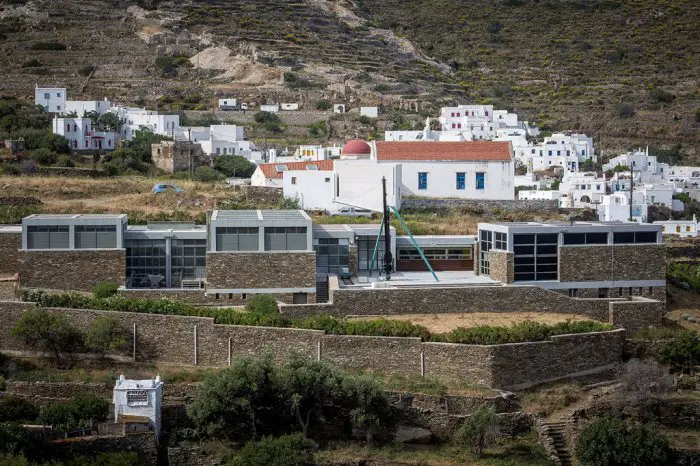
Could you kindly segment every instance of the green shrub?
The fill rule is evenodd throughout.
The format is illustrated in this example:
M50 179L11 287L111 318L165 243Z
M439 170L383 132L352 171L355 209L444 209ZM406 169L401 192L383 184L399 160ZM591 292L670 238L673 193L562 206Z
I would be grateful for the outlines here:
M464 443L468 444L472 452L481 456L485 447L494 439L496 431L496 413L494 408L490 407L482 406L467 417L455 434L454 440L458 443Z
M44 66L41 62L36 59L31 59L24 61L21 66L21 68L34 68Z
M111 316L103 316L95 320L90 327L86 334L85 343L90 349L99 353L103 356L109 352L121 352L128 348L129 332L122 325L118 318Z
M673 339L665 342L659 349L657 358L661 363L670 365L674 368L686 372L692 372L694 367L700 364L700 335L694 331L689 330L680 333Z
M622 420L609 418L598 418L583 428L576 442L575 453L582 465L635 466L660 465L671 464L671 451L667 438L651 427L644 425L631 425Z
M275 297L270 295L255 295L246 305L246 311L257 314L267 315L278 314L279 312L277 301Z
M39 414L39 409L31 402L19 396L8 395L0 398L0 422L34 422Z
M94 296L97 298L106 298L111 296L116 295L119 288L119 284L108 282L100 282L94 286L92 291Z
M82 76L88 76L95 70L95 66L91 65L85 65L78 69L78 74Z
M278 437L266 437L259 441L251 442L246 443L233 460L228 464L232 466L311 466L316 464L313 455L314 443L307 439L301 434L295 434Z
M635 113L635 109L633 105L628 103L620 103L615 106L614 114L619 118L631 118Z
M56 165L56 166L63 167L75 167L75 163L71 157L67 155L61 155L61 156L57 158Z
M53 165L57 160L57 155L49 149L45 148L40 148L32 151L31 156L34 161L41 165Z
M208 166L200 166L195 169L193 174L193 178L197 181L204 182L212 182L222 180L224 177L224 175L216 170Z
M315 106L317 110L324 111L330 109L332 106L331 102L327 100L320 100L316 102L316 106ZM698 111L700 115L700 108Z
M484 326L469 328L457 328L448 333L440 335L433 335L433 340L453 343L489 345L535 341L543 341L554 335L608 331L614 328L609 324L591 321L582 321L580 322L566 322L550 325L534 322L523 322L514 324L510 327Z
M0 452L12 454L18 454L29 449L32 443L30 434L28 430L17 424L11 423L6 423L4 424L0 424Z
M255 114L254 117L255 122L262 124L269 123L282 123L278 115L274 113L270 112L260 111Z
M229 177L250 178L256 169L256 165L252 163L243 156L222 156L214 158L214 169L222 173L226 176Z
M66 50L66 45L60 43L54 42L39 42L34 44L30 48L33 50L54 50L52 51Z
M106 421L109 410L109 404L106 400L96 395L88 394L73 397L70 401L49 406L44 407L40 412L39 419L42 424L51 425L56 429L61 430L70 430L84 428L90 428L96 423Z
M72 358L72 353L83 346L83 337L80 331L76 329L63 317L37 309L24 312L12 331L13 335L20 338L25 344L36 351L50 352L57 363L61 363L61 353L66 353Z

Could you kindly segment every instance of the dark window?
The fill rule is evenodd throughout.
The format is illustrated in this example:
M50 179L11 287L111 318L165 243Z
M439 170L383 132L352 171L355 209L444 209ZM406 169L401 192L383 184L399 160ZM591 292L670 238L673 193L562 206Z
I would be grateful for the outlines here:
M635 242L634 239L634 232L615 232L614 235L614 243L617 244L632 244Z
M507 233L495 232L494 235L494 248L496 249L503 250L507 250Z
M259 251L259 229L256 227L216 227L216 251Z
M476 175L476 189L479 190L484 190L485 188L485 173L481 172L477 172Z
M187 280L202 279L206 277L206 247L207 243L205 239L173 239L171 242L171 266L172 270L170 287L181 287L183 280Z
M77 225L75 228L75 249L112 249L117 247L117 234L115 225Z
M70 247L69 240L69 226L27 226L27 249L67 249Z
M464 190L465 189L466 181L466 176L464 172L459 172L457 173L456 174L456 189L460 190Z
M480 273L484 275L490 275L490 264L488 258L488 251L490 251L493 245L493 231L481 230L480 233L479 258L479 267Z
M132 288L157 288L166 286L166 240L137 239L129 239L125 241L126 247L126 265L127 287Z
M598 298L608 298L608 289L606 288L599 288L598 291Z
M639 231L635 232L614 232L614 243L617 244L654 243L658 242L657 241L657 232L653 231Z
M514 235L514 277L515 281L555 280L558 278L558 234L546 234L518 234Z
M421 190L426 190L427 188L427 180L428 176L427 172L419 172L418 175L418 189Z
M295 250L307 250L307 227L265 227L265 251L282 250L290 251Z
M316 271L320 274L330 274L328 273L338 274L341 268L345 268L349 267L349 239L345 238L319 238L314 240L314 249L316 253Z
M570 289L568 290L569 294L569 297L573 297L574 298L578 296L578 289Z

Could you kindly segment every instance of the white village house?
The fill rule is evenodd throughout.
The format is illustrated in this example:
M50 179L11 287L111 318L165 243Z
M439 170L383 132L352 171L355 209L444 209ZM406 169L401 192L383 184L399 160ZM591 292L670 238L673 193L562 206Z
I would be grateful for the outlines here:
M94 131L92 127L92 120L89 118L62 118L54 117L52 124L52 133L62 136L68 140L71 148L74 150L114 150L116 146L116 134L113 132L106 132Z
M161 409L164 385L159 376L154 379L138 380L125 379L124 375L120 375L116 382L113 392L114 416L115 422L119 424L127 424L138 423L147 424L156 435L156 439L160 436L161 424Z
M662 225L662 233L664 234L677 235L683 238L690 237L698 237L698 220L694 214L692 220L677 220L655 221L653 224Z
M318 171L331 172L333 169L333 160L319 160L317 161L283 162L269 163L259 164L251 177L251 186L274 187L283 188L283 176L286 171Z

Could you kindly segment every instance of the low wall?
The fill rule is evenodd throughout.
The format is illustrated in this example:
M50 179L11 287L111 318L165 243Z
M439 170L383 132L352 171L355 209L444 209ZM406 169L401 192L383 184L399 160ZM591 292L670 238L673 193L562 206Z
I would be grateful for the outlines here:
M473 210L479 212L492 213L496 211L514 213L531 212L529 213L542 212L558 212L558 200L483 200L461 199L430 199L402 198L402 209L408 210L413 209L421 210L426 209L455 208Z
M63 315L75 326L84 330L98 317L108 315L117 316L125 327L135 332L136 359L171 363L222 367L229 364L229 360L240 356L255 357L271 354L278 360L286 360L294 354L325 360L349 370L364 370L383 374L436 376L466 383L506 388L526 386L592 371L602 370L622 359L624 331L556 336L547 341L502 345L468 345L422 342L416 338L404 338L327 335L322 331L300 329L223 325L215 324L210 318L68 309L42 309L46 312ZM3 324L0 328L0 350L27 351L22 341L12 335L12 329L23 313L35 307L32 303L0 302Z
M630 301L610 302L609 322L619 327L622 327L631 332L650 327L658 327L662 325L663 321L663 317L666 311L666 303L640 297L632 297Z
M139 433L122 436L97 436L67 439L50 442L43 447L42 452L52 459L68 460L81 455L87 455L91 456L106 453L137 452L140 465L158 465L158 457L154 433Z
M0 275L13 275L20 271L20 259L22 243L22 236L21 232L13 233L0 232Z

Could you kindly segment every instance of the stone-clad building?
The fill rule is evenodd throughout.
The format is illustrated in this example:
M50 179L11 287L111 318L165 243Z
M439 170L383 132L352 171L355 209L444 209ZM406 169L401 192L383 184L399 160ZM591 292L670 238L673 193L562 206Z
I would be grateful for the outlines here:
M523 222L519 223L480 223L478 227L479 252L477 272L505 284L522 285L532 285L566 294L571 297L600 298L636 296L646 296L665 301L665 250L659 225L616 222L594 222L554 223Z

